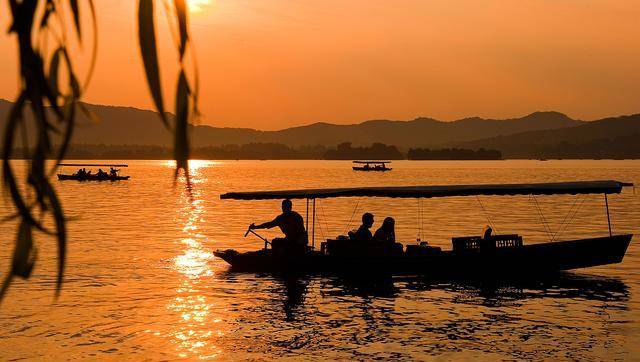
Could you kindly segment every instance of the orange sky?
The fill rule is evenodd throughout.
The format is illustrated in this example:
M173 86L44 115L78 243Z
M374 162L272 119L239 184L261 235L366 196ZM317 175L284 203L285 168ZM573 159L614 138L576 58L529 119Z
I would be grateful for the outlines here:
M200 10L191 14L193 36L196 43L202 83L201 106L206 124L273 129L319 121L339 123L353 123L368 119L408 119L425 116L448 120L469 116L498 117L519 116L537 110L557 110L582 119L640 112L640 1L580 0L362 0L295 1L285 0L190 0L201 4ZM99 57L93 82L85 97L87 102L151 108L137 46L134 0L97 0L99 23ZM13 39L3 33L0 37L0 97L11 99L16 96L17 64ZM167 89L174 86L174 54L163 22L163 81ZM0 27L7 30L9 23L7 1L0 1ZM86 57L78 57L78 63L86 62Z

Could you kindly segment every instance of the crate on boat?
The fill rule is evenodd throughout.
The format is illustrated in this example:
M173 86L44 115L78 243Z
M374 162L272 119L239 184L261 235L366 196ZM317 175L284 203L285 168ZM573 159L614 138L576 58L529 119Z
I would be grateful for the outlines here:
M488 249L503 248L517 248L523 246L522 236L515 234L505 234L503 235L494 235L489 239L484 239L480 236L458 237L453 237L452 241L453 251L476 251Z

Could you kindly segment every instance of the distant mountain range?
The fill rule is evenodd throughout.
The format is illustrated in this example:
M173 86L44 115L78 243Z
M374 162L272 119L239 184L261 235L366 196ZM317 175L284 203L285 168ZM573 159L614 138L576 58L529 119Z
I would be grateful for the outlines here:
M340 125L324 123L317 123L275 131L259 131L247 129L203 127L196 127L194 134L194 143L202 145L208 142L216 144L227 143L241 144L255 142L281 143L291 146L316 145L334 145L344 142L351 142L356 145L368 145L377 142L393 145L403 148L433 146L510 134L528 131L563 128L581 125L582 121L574 120L560 113L554 112L537 112L521 118L502 120L475 118L468 118L451 122L444 122L429 118L418 118L410 121L372 120L350 125Z
M640 158L640 114L633 115L607 118L595 121L586 122L579 126L555 129L521 132L510 135L502 135L470 141L454 143L453 146L475 149L480 148L496 149L501 150L505 158L537 158L541 157L548 158Z
M263 143L277 143L293 147L312 145L334 146L343 142L351 142L355 145L368 145L379 142L405 149L420 147L425 148L460 147L473 149L488 148L502 150L504 157L537 157L566 144L573 147L589 144L591 148L596 144L640 134L640 115L623 116L587 122L573 119L559 112L536 112L523 117L499 120L475 117L446 122L428 118L419 118L408 121L386 120L372 120L350 125L318 123L275 131L265 131L243 128L224 128L201 125L191 127L191 136L194 147L204 147L234 144ZM80 125L75 131L72 143L83 144L172 146L171 135L162 125L155 112L127 107L93 105L87 104L87 108L101 119L100 123L93 123L79 113ZM12 103L0 99L0 126L4 127L8 110Z

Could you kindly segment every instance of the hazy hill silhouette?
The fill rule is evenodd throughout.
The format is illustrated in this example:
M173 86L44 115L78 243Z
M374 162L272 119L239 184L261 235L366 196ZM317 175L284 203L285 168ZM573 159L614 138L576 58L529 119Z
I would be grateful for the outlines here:
M465 141L532 130L554 129L579 125L584 122L571 119L565 115L557 112L537 112L521 118L501 120L474 118L470 118L449 122L444 122L429 118L420 118L410 121L373 120L351 125L336 125L322 122L275 131L260 131L230 128L216 128L200 129L195 133L194 141L198 144L205 142L223 142L243 144L251 142L282 143L290 146L313 145L333 145L345 142L351 142L355 145L369 145L376 142L406 147L430 146L448 142Z
M504 156L508 158L550 157L559 158L579 158L584 157L591 158L596 157L637 158L640 154L640 114L612 117L585 123L577 127L549 130L532 131L513 134L508 136L498 136L466 142L451 143L452 146L476 149L481 147L501 150Z
M278 143L293 147L308 145L319 145L334 146L343 142L352 142L355 146L368 145L378 142L403 148L418 147L430 147L537 130L556 129L579 126L585 123L557 112L536 112L524 117L500 120L474 117L450 122L444 122L429 118L419 118L409 121L373 120L351 125L339 125L324 123L317 123L275 131L264 131L242 128L224 128L201 125L192 127L192 139L194 147L216 146L228 144L267 143ZM78 111L80 126L75 130L72 142L85 144L142 145L170 146L172 142L170 133L164 128L154 112L127 107L92 105L86 106L102 120L98 123L93 123ZM4 127L7 112L12 103L0 99L0 126Z

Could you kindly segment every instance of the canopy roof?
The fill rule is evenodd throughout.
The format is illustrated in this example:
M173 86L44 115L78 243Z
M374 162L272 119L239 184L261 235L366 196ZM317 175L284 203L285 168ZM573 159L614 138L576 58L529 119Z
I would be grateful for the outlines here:
M323 189L290 190L247 192L233 192L220 195L221 199L252 200L279 199L302 199L348 197L382 197L405 198L422 198L483 195L529 195L578 194L605 194L620 193L623 186L632 186L632 184L609 180L602 181L584 181L549 183L513 184L450 185L430 186L384 187L366 187Z
M353 163L362 164L382 164L391 163L391 161L371 161L359 160L355 160L357 161L353 161Z
M77 167L75 166L90 167L128 167L128 165L126 164L96 164L70 163L59 163L58 166L72 166Z

